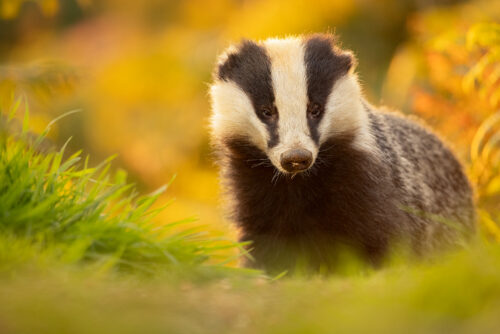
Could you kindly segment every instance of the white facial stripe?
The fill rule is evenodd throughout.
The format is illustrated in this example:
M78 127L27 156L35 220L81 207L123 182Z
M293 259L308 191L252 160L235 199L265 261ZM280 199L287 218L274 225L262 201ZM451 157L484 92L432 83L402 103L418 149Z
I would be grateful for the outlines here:
M325 114L319 127L320 139L321 144L330 138L347 133L356 133L354 144L358 149L369 150L373 145L373 139L369 134L369 123L368 116L363 107L359 84L354 74L349 74L338 79L333 88L328 98L325 108Z
M285 152L291 149L305 149L311 152L313 156L313 162L316 157L318 149L310 136L306 112L308 100L307 91L307 82L306 67L304 61L304 47L301 39L297 38L289 38L285 39L270 39L265 41L264 45L271 62L271 74L276 106L278 111L279 117L278 123L279 143L274 147L267 151L268 156L275 166L284 172L281 166L281 155Z
M357 127L359 122L358 118L360 113L357 109L362 107L361 103L352 103L355 101L359 101L359 89L352 76L344 76L335 83L329 96L325 108L325 114L322 122L319 127L321 136L320 137L320 142L324 141L331 136L349 132Z
M252 143L264 151L266 150L268 137L269 135L265 126L257 117L249 97L245 94L238 85L232 82L219 81L211 87L210 92L213 110L211 120L212 135L216 138L224 138L236 136L243 136L251 139Z
M280 143L287 145L301 144L305 137L309 137L309 129L307 124L306 109L308 100L307 93L307 87L306 68L304 62L304 50L301 39L295 38L288 38L286 39L271 39L264 42L266 49L271 60L271 72L276 106L279 113L279 129Z

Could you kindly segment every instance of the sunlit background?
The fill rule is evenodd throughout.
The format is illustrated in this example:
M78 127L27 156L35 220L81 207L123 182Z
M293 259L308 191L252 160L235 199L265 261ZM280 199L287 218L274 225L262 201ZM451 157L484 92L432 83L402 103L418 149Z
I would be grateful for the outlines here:
M486 0L463 1L443 0L309 0L209 0L172 1L168 0L42 0L36 1L0 0L0 106L7 111L16 97L25 95L30 107L32 129L40 132L53 118L77 108L82 110L59 121L49 137L58 148L70 137L69 150L83 149L94 164L116 153L115 166L125 169L142 192L149 192L175 178L165 196L165 200L176 199L158 220L167 222L194 217L209 230L231 238L235 237L235 230L224 217L217 174L211 155L206 122L210 111L207 90L216 57L228 45L242 38L262 39L266 37L329 31L339 35L342 47L353 50L358 59L358 72L366 95L371 102L421 116L449 142L467 165L481 206L482 229L500 240L498 225L500 208L499 154L494 150L500 139L494 130L499 127L494 115L500 105L500 42L491 31L491 23L500 22L500 1Z

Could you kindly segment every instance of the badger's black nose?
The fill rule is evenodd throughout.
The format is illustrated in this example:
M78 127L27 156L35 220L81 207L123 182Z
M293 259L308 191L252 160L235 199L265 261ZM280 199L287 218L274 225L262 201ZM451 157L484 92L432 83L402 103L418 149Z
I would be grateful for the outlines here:
M281 154L280 158L281 166L288 172L299 172L305 170L311 166L312 160L312 154L310 151L303 149L291 149Z

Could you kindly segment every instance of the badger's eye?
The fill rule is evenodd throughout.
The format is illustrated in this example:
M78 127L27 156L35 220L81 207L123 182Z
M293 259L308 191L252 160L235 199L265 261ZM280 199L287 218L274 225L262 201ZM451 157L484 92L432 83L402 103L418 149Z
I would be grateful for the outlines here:
M262 106L259 111L262 116L267 119L271 119L275 117L276 113L275 109L271 107L263 106Z
M316 103L310 103L308 107L308 115L312 118L318 118L322 115L323 111L323 107L320 105Z

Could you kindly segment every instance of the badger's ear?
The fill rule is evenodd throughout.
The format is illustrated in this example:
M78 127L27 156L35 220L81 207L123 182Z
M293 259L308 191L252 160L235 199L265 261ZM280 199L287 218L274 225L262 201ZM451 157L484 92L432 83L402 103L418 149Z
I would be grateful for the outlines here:
M237 81L242 78L252 77L261 72L265 68L269 67L269 61L265 49L253 41L249 40L242 40L239 44L231 46L219 57L214 76L215 79L225 81L230 80Z
M337 76L341 76L354 71L357 64L355 57L351 51L341 49L335 35L327 33L323 34L316 34L305 36L306 64L318 63L323 67L330 68L330 70L334 70Z
M337 49L334 53L338 54L339 60L339 65L342 69L344 73L345 74L354 72L355 69L357 65L357 61L353 53L349 50L342 50L338 48Z
M337 36L332 34L327 34L334 54L338 57L339 67L342 68L345 73L353 72L357 65L357 61L352 51L346 49L342 49L341 44Z
M227 81L231 77L231 73L233 73L238 66L240 62L238 51L239 48L235 45L232 45L224 51L218 58L213 74L213 79L218 80Z

